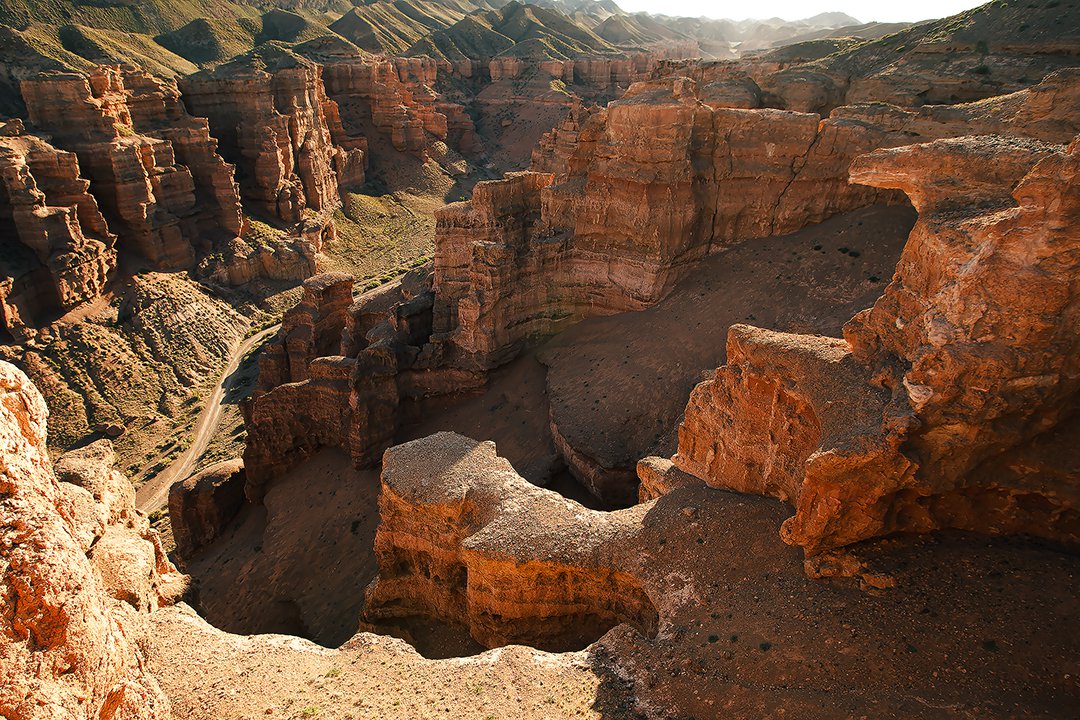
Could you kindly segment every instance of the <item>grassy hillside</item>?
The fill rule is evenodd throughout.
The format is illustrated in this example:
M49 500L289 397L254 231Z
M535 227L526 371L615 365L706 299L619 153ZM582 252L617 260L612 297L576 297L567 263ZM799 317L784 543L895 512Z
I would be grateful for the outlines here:
M370 52L394 55L401 55L431 33L449 27L464 18L475 6L469 9L455 4L445 4L423 0L396 0L392 2L375 2L357 6L329 26L333 30L361 48Z

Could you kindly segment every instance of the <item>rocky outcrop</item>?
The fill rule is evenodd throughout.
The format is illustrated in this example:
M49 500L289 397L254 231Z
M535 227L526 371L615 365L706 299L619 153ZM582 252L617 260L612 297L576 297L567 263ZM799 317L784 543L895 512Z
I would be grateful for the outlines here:
M448 347L448 360L464 368L487 370L515 356L524 341L550 333L556 321L570 317L573 298L566 297L557 317L549 295L561 289L549 280L549 276L564 269L571 249L565 239L533 243L541 217L541 191L553 181L553 175L540 173L511 173L502 180L477 183L471 201L451 204L436 211L436 226L434 339Z
M844 119L818 126L817 117L777 111L714 109L698 101L692 81L682 80L632 89L628 99L584 118L569 118L578 135L562 178L550 173L512 173L502 180L477 183L471 201L452 204L436 212L436 248L431 289L372 293L350 310L340 348L334 351L332 338L313 356L308 339L296 339L297 351L268 354L265 382L248 415L249 442L245 457L251 498L257 498L259 485L325 444L348 448L358 467L373 464L393 438L403 398L443 393L481 383L487 371L512 359L524 346L586 317L642 309L660 300L698 259L730 242L792 230L840 211L899 195L871 189L850 189L842 178L854 153L895 140L868 123ZM565 442L562 452L570 463L578 455ZM589 474L583 461L574 465L581 476ZM633 468L626 468L626 485L633 485ZM310 317L310 309L302 306L297 317ZM763 198L747 204L751 190ZM554 138L551 147L570 146Z
M589 137L582 137L582 131L590 117L600 111L599 105L586 106L576 102L570 109L566 116L553 128L542 136L531 156L531 169L536 172L550 173L560 177L570 173L569 160L579 144L589 142Z
M384 456L379 504L381 522L375 538L379 575L368 590L364 619L385 626L419 615L465 626L474 639L486 647L520 643L555 651L582 648L618 623L628 622L644 634L656 635L659 613L637 579L613 564L609 545L621 535L628 536L639 519L640 507L615 513L592 512L552 492L535 487L516 473L510 463L496 454L494 442L478 443L455 433L441 433L389 449Z
M670 459L650 456L637 461L636 473L639 481L638 492L638 503L645 503L660 497L680 488L694 487L702 485L702 481L698 478L677 468Z
M477 135L474 121L464 105L439 99L435 104L436 111L446 117L447 132L446 137L446 142L464 155L471 155L481 150L481 143Z
M81 176L77 158L73 153L61 151L38 137L24 134L20 122L12 120L0 139L0 222L6 229L0 272L0 326L15 335L81 303L94 299L103 293L116 268L115 236L111 234L94 198L88 191L89 182Z
M340 109L336 102L327 97L323 104L323 110L332 141L336 147L333 168L338 180L339 187L343 190L360 188L365 181L369 155L368 141L366 137L352 134L346 131L341 118Z
M0 434L5 461L0 480L0 593L2 601L0 644L0 714L12 718L169 718L171 706L152 675L147 671L140 642L143 620L139 613L173 600L183 588L183 579L165 559L144 517L133 510L133 487L110 466L111 448L99 442L61 460L54 476L45 447L47 411L42 398L23 373L7 363L0 363Z
M1053 71L1076 66L1080 45L1080 34L1076 29L1080 15L1077 6L1057 4L989 3L941 20L920 23L869 42L855 44L814 61L782 69L759 80L770 106L824 114L841 105L871 101L886 102L908 108L973 102L1025 89Z
M255 431L248 448L249 485L263 483L276 472L326 444L348 448L358 466L372 465L393 437L403 399L444 392L450 377L471 386L530 344L587 317L639 310L658 303L703 257L748 239L787 234L838 213L871 204L905 201L896 188L861 187L846 182L851 161L866 150L910 143L916 115L890 106L866 105L841 108L823 122L817 115L703 102L700 86L685 77L638 84L604 110L576 110L540 145L533 162L550 172L513 173L500 180L476 184L472 201L452 204L436 212L436 248L431 290L406 297L391 292L374 294L349 313L354 319L367 315L363 331L346 328L340 349L314 354L299 351L298 370L268 372L264 396L253 406ZM1070 122L1054 102L1036 101L1034 94L1005 99L995 110L940 118L933 133L957 133L975 116L1009 127L1038 126L1056 134ZM553 417L551 435L574 475L599 495L618 486L620 500L631 500L636 480L632 464L619 465L617 477L565 437ZM406 331L396 312L416 307ZM745 82L734 76L716 75L710 82ZM288 438L278 449L272 443L277 436ZM430 334L419 331L430 317Z
M464 367L490 368L506 361L529 339L555 332L565 320L639 309L656 303L703 256L747 239L787 234L841 212L876 203L903 201L894 190L857 186L846 182L852 159L872 149L910 143L913 136L948 137L977 129L1060 141L1065 133L1073 132L1077 74L1063 71L1031 90L969 106L908 111L882 104L841 107L823 122L816 114L728 106L737 102L704 98L705 89L718 83L753 84L737 74L710 75L704 88L688 78L671 78L636 84L602 111L576 109L542 140L533 157L534 176L512 176L498 184L479 183L471 203L451 205L437 213L435 331Z
M260 358L259 390L268 390L281 384L300 382L308 378L309 365L315 358L338 354L348 309L352 303L353 276L343 273L325 273L306 280L303 284L303 295L299 303L284 314L281 329L273 341L267 344Z
M1049 74L1038 84L1026 89L976 102L951 105L930 105L907 110L887 103L863 103L837 108L830 115L835 119L850 117L873 122L913 138L935 139L965 134L990 134L1031 138L1053 143L1067 144L1080 130L1080 68L1068 68Z
M122 78L127 97L127 104L134 127L138 132L171 142L177 161L188 169L194 182L197 199L206 208L199 218L199 236L214 239L228 239L241 235L243 219L238 187L234 178L235 167L225 162L217 152L217 140L211 136L207 119L187 115L175 82L165 82L145 72L130 68L122 68Z
M135 491L130 481L115 468L117 459L110 440L101 440L61 455L54 468L61 493L72 502L75 538L90 560L105 590L114 598L128 603L137 610L147 612L176 602L186 589L187 582L166 557L156 532L150 529L147 518L135 509Z
M252 209L288 225L299 223L308 209L318 214L330 212L341 205L335 165L347 167L352 160L338 161L325 110L330 102L324 92L321 66L274 45L267 45L224 65L185 78L180 82L185 104L193 114L207 118L212 131L219 140L222 155L235 164L242 197Z
M436 80L438 69L435 61L429 58L396 58L382 59L356 56L326 63L323 71L327 92L344 110L355 126L371 125L374 129L387 135L396 150L426 157L429 136L442 140L448 136L448 118L436 105L438 96L432 88ZM456 131L463 135L468 126L459 113L455 118Z
M779 111L714 108L700 102L696 84L686 78L634 85L621 100L590 114L574 113L542 143L534 157L535 167L563 173L512 175L502 181L477 184L471 203L453 204L437 212L435 276L436 305L435 330L463 367L491 368L514 356L524 343L582 317L641 309L659 301L698 259L727 245L752 238L788 233L842 211L882 201L898 200L896 193L849 186L845 179L850 160L862 151L901 142L901 136L860 120L840 119L819 124L817 116Z
M136 89L132 92L125 86L125 73L117 67L101 66L87 76L76 74L46 75L23 81L21 89L32 124L51 135L54 144L75 153L122 247L129 247L160 269L190 268L198 251L208 250L211 239L203 235L223 222L238 230L239 217L234 197L230 207L228 169L213 158L213 144L200 122L184 118L174 95L167 102L168 88L135 71L127 73ZM162 132L159 121L171 112L178 133ZM198 197L194 172L198 173L206 198ZM142 96L133 115L129 102L136 93ZM186 125L192 135L186 138L179 125ZM185 165L178 154L190 159L191 166ZM157 134L143 134L142 125Z
M717 487L778 496L795 504L796 514L783 525L783 538L811 555L888 533L954 528L994 533L1028 533L1071 543L1080 541L1080 497L1070 479L1076 471L1068 449L1076 443L1080 306L1076 286L1080 249L1071 223L1080 202L1075 178L1080 167L1080 139L1067 149L1029 141L980 136L877 151L855 161L852 181L905 191L920 214L891 283L874 307L855 316L845 327L844 339L789 335L736 325L729 333L727 365L693 391L681 429L675 465Z
M399 405L402 400L449 392L476 385L477 377L441 367L430 344L432 307L430 270L411 272L396 282L363 295L346 308L352 277L335 274L317 276L306 283L304 300L287 315L281 331L261 364L259 388L244 409L248 440L244 453L247 498L259 503L269 481L324 446L347 449L356 467L372 466L392 441L399 422Z
M345 446L349 408L349 385L355 361L340 354L343 332L352 300L353 277L347 274L332 273L315 276L305 281L303 299L283 317L281 329L260 358L259 385L245 409L245 422L248 432L248 442L244 456L247 467L245 491L251 501L261 501L263 483L323 446Z
M168 503L171 528L178 556L185 559L193 556L197 551L213 542L239 512L244 500L244 473L242 460L234 459L215 464L181 481L174 483L170 489Z
M566 164L569 170L545 196L545 222L553 228L573 230L576 245L590 247L614 237L627 244L641 246L639 252L659 266L642 293L649 296L671 284L665 267L687 262L721 246L746 239L788 233L837 213L893 196L847 186L846 169L855 155L883 145L898 144L902 138L864 121L833 120L820 125L816 115L714 106L702 102L697 83L679 78L635 85L624 97L590 119ZM660 208L678 208L678 213L660 212Z

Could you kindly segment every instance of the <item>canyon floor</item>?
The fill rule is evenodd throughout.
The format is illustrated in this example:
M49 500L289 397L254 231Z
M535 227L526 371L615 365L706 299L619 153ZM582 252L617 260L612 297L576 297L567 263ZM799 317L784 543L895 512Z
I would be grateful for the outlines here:
M1051 717L1080 702L1080 646L1072 629L1080 586L1072 558L1034 542L984 538L956 533L881 541L861 550L861 558L874 573L892 578L895 588L869 593L850 584L807 579L799 550L782 543L777 529L790 512L781 502L697 487L674 491L655 502L619 512L640 528L634 542L613 550L648 577L650 594L664 599L657 638L648 639L627 625L618 626L586 650L556 655L514 645L465 658L426 660L403 641L364 633L335 650L281 635L235 636L214 629L183 604L151 615L149 663L181 718L315 717L476 718L788 717L829 718ZM291 539L319 538L296 563L325 564L333 547L336 579L312 579L307 591L317 598L339 592L362 598L365 563L332 541L327 527L299 529L306 512L300 505ZM333 458L314 459L307 504L349 505L339 497L331 504L325 489ZM249 598L228 594L222 601L241 605ZM362 523L354 549L370 530ZM365 480L352 476L345 489Z
M438 398L409 409L414 421L404 425L399 442L446 430L495 441L500 453L525 477L593 508L604 507L571 477L553 449L552 423L575 449L631 474L638 457L674 453L675 433L688 392L709 370L724 362L726 329L735 322L752 322L780 329L838 334L842 322L879 295L915 217L907 206L875 206L839 216L793 234L745 243L708 258L655 307L642 312L590 318L493 373L483 390ZM187 563L204 614L214 625L234 633L287 633L309 638L333 648L353 636L363 604L363 588L376 575L372 547L377 522L378 471L356 471L341 450L325 449L275 482L262 506L248 506L214 545ZM428 627L416 633L422 653L435 657L479 650L467 635Z

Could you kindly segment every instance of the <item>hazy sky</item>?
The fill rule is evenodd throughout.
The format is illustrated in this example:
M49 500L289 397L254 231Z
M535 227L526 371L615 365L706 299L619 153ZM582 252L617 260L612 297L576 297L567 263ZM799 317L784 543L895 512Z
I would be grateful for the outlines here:
M825 11L842 11L864 22L875 21L913 21L943 17L984 4L985 0L907 0L873 1L841 0L616 0L618 5L628 12L646 11L651 13L678 16L725 18L736 19L778 17L790 20L805 18Z

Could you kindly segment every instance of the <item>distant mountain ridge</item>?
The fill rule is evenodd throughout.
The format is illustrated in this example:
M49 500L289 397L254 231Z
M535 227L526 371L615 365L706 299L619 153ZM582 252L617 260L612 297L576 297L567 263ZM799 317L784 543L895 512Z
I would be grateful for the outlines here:
M545 59L616 55L643 51L672 53L672 57L734 58L747 51L766 49L792 41L836 36L846 28L863 40L878 37L875 24L863 25L845 13L831 12L792 22L779 19L741 21L682 18L626 12L613 0L395 0L84 0L0 0L0 115L20 114L17 83L42 71L84 71L100 63L136 65L162 77L177 77L220 64L269 41L292 45L330 38L356 51L391 56L430 56L444 61L483 60L499 56Z

